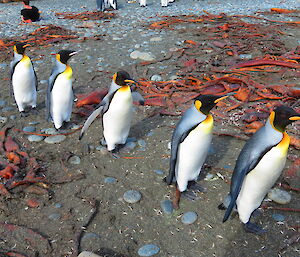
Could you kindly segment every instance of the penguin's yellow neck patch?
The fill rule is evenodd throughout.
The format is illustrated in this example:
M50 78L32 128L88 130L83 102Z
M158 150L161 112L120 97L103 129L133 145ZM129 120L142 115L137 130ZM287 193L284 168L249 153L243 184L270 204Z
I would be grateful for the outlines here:
M118 88L118 91L123 92L131 91L130 90L130 88L127 84L126 86L122 86L119 90Z
M71 79L72 77L72 72L73 74L72 69L69 65L66 65L66 69L65 70L62 74L68 79Z
M198 129L204 131L206 133L211 133L211 132L213 128L213 118L211 114L210 114L208 115L207 115L206 119L199 124L196 129Z
M31 63L30 58L26 55L24 55L20 62L26 66L27 67L31 65Z
M289 145L290 143L290 139L289 135L285 132L283 133L283 137L279 144L276 147L276 148L281 150L282 154L285 155L287 154Z

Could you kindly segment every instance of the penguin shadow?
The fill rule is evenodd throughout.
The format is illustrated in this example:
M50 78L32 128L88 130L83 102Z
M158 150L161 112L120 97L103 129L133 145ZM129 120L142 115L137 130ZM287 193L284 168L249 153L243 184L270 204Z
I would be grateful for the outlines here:
M213 135L212 142L205 162L199 175L198 180L199 181L203 180L209 172L210 173L214 173L219 169L216 167L220 167L219 163L223 163L222 167L223 165L224 167L225 159L227 160L227 153L232 149L233 139L232 137L223 136L219 136ZM234 164L236 159L229 161L233 164Z

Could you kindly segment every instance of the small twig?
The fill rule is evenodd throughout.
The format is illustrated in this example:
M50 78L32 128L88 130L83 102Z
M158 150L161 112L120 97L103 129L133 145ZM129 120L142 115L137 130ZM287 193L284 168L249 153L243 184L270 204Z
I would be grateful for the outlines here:
M261 207L261 208L269 210L278 210L282 211L295 212L300 212L300 209L290 208L286 208L280 207L268 206L264 205L262 206Z

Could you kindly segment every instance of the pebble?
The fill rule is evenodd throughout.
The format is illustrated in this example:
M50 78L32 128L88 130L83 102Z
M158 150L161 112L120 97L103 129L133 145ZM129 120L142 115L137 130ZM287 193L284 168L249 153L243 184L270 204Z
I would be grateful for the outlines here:
M98 234L90 232L91 233L85 233L82 238L83 240L95 238L100 238L100 236Z
M54 206L56 208L61 208L62 206L62 204L60 203L55 203Z
M160 249L159 247L153 244L147 244L143 246L138 250L138 252L139 256L143 256L148 257L146 256L151 256L155 255L159 253Z
M158 175L164 175L164 171L160 170L154 170L154 172Z
M171 141L170 143L169 141L167 146L168 150L171 150Z
M217 180L219 178L210 173L207 173L206 178L205 176L204 180L209 181Z
M0 117L0 123L6 123L8 119L7 117L1 116Z
M11 115L8 117L12 120L14 120L18 117L15 115Z
M189 224L193 224L197 219L197 217L198 217L196 212L186 212L186 214L185 212L181 218L182 223L189 225Z
M40 123L36 121L32 121L32 122L27 123L30 125L36 125Z
M160 75L154 74L156 75L151 76L150 80L153 81L162 81L162 77Z
M128 142L125 144L125 148L130 149L128 150L132 150L136 147L136 143L134 142Z
M93 252L84 251L82 252L77 256L80 257L102 257L98 255L93 253Z
M80 125L76 124L73 123L70 127L71 130L79 129L80 127Z
M9 112L15 109L12 107L7 106L9 107L4 107L2 110L2 112Z
M273 201L280 204L288 204L291 200L291 195L287 192L283 190L276 188L272 189L268 192L268 198L269 198Z
M47 84L48 82L48 80L42 80L41 79L40 84Z
M145 140L139 139L137 142L140 147L145 147L146 145L146 144Z
M180 79L180 77L176 75L172 75L171 77L170 75L170 80L176 80Z
M36 130L36 128L32 126L26 126L25 128L24 126L22 130L28 132L35 132Z
M275 221L279 222L283 222L285 220L285 216L281 214L275 214L277 213L273 214L272 213L272 217Z
M113 177L107 177L104 179L104 183L111 184L113 184L117 182L117 179Z
M150 39L150 42L157 42L162 41L162 38L160 37L154 37Z
M127 203L135 203L139 202L142 196L140 192L135 190L129 190L124 193L123 198Z
M173 212L174 208L172 202L173 201L168 200L165 200L161 201L160 205L162 209L162 211L166 214L171 214Z
M2 107L6 105L8 103L4 100L0 100L0 107Z
M62 216L58 213L53 213L49 215L48 218L52 220L59 220L61 217Z
M70 157L68 161L70 164L79 165L81 162L81 160L79 156L73 155L75 156Z
M155 58L151 53L143 52L136 50L134 50L134 51L130 53L130 58L135 59L140 59L146 61L151 61L155 60Z
M252 59L252 55L250 54L240 54L239 57L241 59L248 59L246 60Z
M53 135L57 134L57 130L54 128L48 128L46 129L45 129L40 130L46 134Z
M51 136L47 137L46 138L44 141L49 144L53 144L62 142L63 141L67 138L66 137L65 135L59 135L55 136Z
M31 142L39 142L43 140L45 138L42 136L34 135L30 135L26 138Z

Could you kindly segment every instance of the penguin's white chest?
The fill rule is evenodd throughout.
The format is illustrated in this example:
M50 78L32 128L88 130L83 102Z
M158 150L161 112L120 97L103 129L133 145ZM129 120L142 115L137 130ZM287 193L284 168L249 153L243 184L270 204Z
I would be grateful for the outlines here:
M31 105L29 106L35 107L36 105L36 81L34 72L33 67L29 58L30 57L24 57L16 66L12 77L12 81L14 96L19 109L24 109L25 107Z
M51 93L51 108L50 106L51 115L55 124L55 127L58 128L62 125L63 121L69 121L71 115L74 98L72 86L72 78L69 74L67 77L65 73L61 73L63 74L58 75L53 86Z
M275 183L279 177L285 165L287 156L286 151L282 151L282 149L278 147L274 147L268 152L267 152L254 169L248 173L243 182L241 190L236 202L239 214L240 220L244 223L248 222L253 211L259 207L265 196L270 189Z
M132 95L129 86L120 89L115 93L112 99L108 109L103 116L103 132L107 145L109 151L113 150L117 144L125 144L127 138L129 133L131 123L132 115Z
M201 168L207 156L208 151L211 143L212 138L212 134L213 122L211 117L211 122L202 122L193 130L189 134L185 139L179 146L175 172L178 187L181 192L185 191L187 188L188 181L196 180L201 170Z

